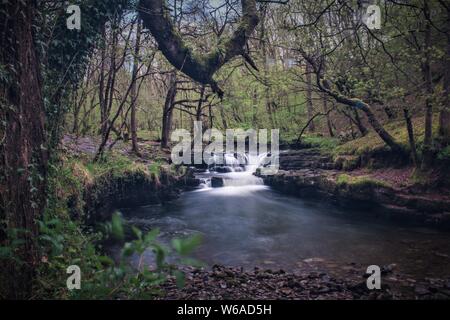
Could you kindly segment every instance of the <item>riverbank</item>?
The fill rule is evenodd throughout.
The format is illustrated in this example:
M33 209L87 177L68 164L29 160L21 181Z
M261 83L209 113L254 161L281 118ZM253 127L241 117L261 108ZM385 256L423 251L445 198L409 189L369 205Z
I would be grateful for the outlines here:
M98 142L92 137L77 138L73 136L66 135L63 141L63 146L66 155L63 166L78 185L77 189L69 188L72 193L66 196L69 202L69 208L74 216L84 216L89 223L94 223L108 220L115 209L126 207L133 207L166 202L178 197L181 192L198 186L198 181L183 167L176 167L169 165L168 154L159 150L159 146L150 142L145 142L140 144L142 155L137 156L129 151L129 145L120 142L97 163L92 162Z
M256 175L261 177L266 185L284 193L304 198L315 198L332 202L343 207L353 207L357 206L369 209L375 209L387 216L402 219L409 220L440 228L450 228L450 192L446 187L431 188L420 183L414 175L414 169L410 166L369 168L350 165L355 162L340 156L334 159L329 155L321 153L319 149L311 148L282 151L280 157L280 169L277 174L269 176Z

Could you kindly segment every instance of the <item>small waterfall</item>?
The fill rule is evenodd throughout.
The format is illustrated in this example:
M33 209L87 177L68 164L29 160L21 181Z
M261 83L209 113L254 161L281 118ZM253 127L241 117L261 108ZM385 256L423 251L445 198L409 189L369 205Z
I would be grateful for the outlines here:
M233 187L254 186L263 185L263 181L260 177L253 176L259 166L260 168L268 154L254 155L238 153L234 154L227 153L222 155L215 155L210 158L208 162L208 171L198 177L202 180L202 188L208 188L212 187L211 179L214 177L215 179L219 178L223 182L222 187Z

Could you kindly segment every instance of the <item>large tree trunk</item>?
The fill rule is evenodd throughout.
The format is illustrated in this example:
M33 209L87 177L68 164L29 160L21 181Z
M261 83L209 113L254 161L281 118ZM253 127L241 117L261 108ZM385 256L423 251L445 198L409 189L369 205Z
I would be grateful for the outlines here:
M0 62L8 74L9 81L0 83L1 108L0 115L2 123L0 131L0 177L0 193L1 219L5 219L7 230L19 230L17 237L24 241L14 253L15 258L20 259L22 264L11 261L3 268L0 277L0 290L5 289L8 298L26 298L31 296L32 285L38 261L36 242L38 231L36 220L40 218L45 206L47 162L48 156L46 150L46 137L44 128L45 112L41 89L41 83L38 57L35 48L33 36L33 27L34 19L37 15L36 5L34 1L7 1L0 4L0 18L3 27L0 39ZM0 240L5 246L13 239L8 239L5 234L0 234Z
M141 31L141 22L138 17L137 25L135 46L134 53L133 67L132 76L131 101L130 127L131 133L132 147L132 151L138 155L140 154L138 145L137 140L137 130L136 107L138 95L137 88L137 81L139 58L140 49Z
M177 89L176 73L175 72L170 75L168 91L166 97L164 106L162 123L161 144L161 148L168 148L169 144L169 140L170 132L172 124L172 120L173 110Z
M447 55L443 58L445 59L444 64L445 67L444 72L444 96L443 105L439 117L439 132L440 140L443 146L446 146L450 144L450 6L447 10L447 26L446 30L447 42L447 49L446 47Z

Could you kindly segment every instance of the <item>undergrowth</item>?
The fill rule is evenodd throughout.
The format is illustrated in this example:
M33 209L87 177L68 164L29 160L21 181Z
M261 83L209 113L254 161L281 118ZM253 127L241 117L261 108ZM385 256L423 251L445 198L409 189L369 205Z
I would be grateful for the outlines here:
M142 170L157 177L161 171L161 163L149 165L135 163L124 157L117 155L109 155L97 163L91 163L80 159L70 158L61 159L50 166L48 182L48 202L43 216L37 221L39 232L37 242L39 253L39 262L36 268L36 275L33 287L33 299L147 299L159 294L158 285L165 281L168 276L174 276L181 287L184 282L184 274L179 270L178 265L200 265L197 261L188 257L199 244L202 239L197 235L184 239L174 239L169 247L159 243L157 229L145 233L134 227L126 226L119 212L113 215L111 221L101 224L100 228L87 226L82 215L73 215L73 206L77 207L77 212L83 212L84 204L82 194L86 184L103 175L120 175L133 170ZM81 269L81 288L77 290L69 290L67 286L68 277L67 268L75 265ZM151 269L145 265L133 266L129 263L131 257L141 257L148 249L156 255L156 265ZM115 261L105 254L101 244L113 240L124 245L119 259ZM20 242L20 232L9 235L14 238L9 247L0 247L0 259L11 259L15 257L13 245ZM167 259L168 255L176 257L175 263L168 264ZM131 229L131 240L125 237L125 229Z

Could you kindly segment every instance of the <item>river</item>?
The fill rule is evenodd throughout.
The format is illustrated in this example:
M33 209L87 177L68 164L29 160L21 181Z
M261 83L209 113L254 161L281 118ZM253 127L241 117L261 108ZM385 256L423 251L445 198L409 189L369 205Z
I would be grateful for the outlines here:
M442 231L390 220L382 213L365 209L344 209L316 199L302 199L284 195L262 184L262 180L252 175L252 169L245 172L217 173L203 173L198 176L207 182L199 189L184 193L177 199L163 205L155 205L122 210L127 221L144 229L159 228L161 232L160 241L168 243L173 237L182 237L197 233L203 235L203 243L195 252L193 256L210 266L217 264L248 268L259 267L292 271L311 262L322 262L339 267L353 263L364 266L375 265L383 266L394 264L399 271L414 278L437 277L450 277L450 234ZM211 188L208 181L211 176L223 177L226 185L220 188ZM153 260L153 253L147 252L143 260L150 264Z

